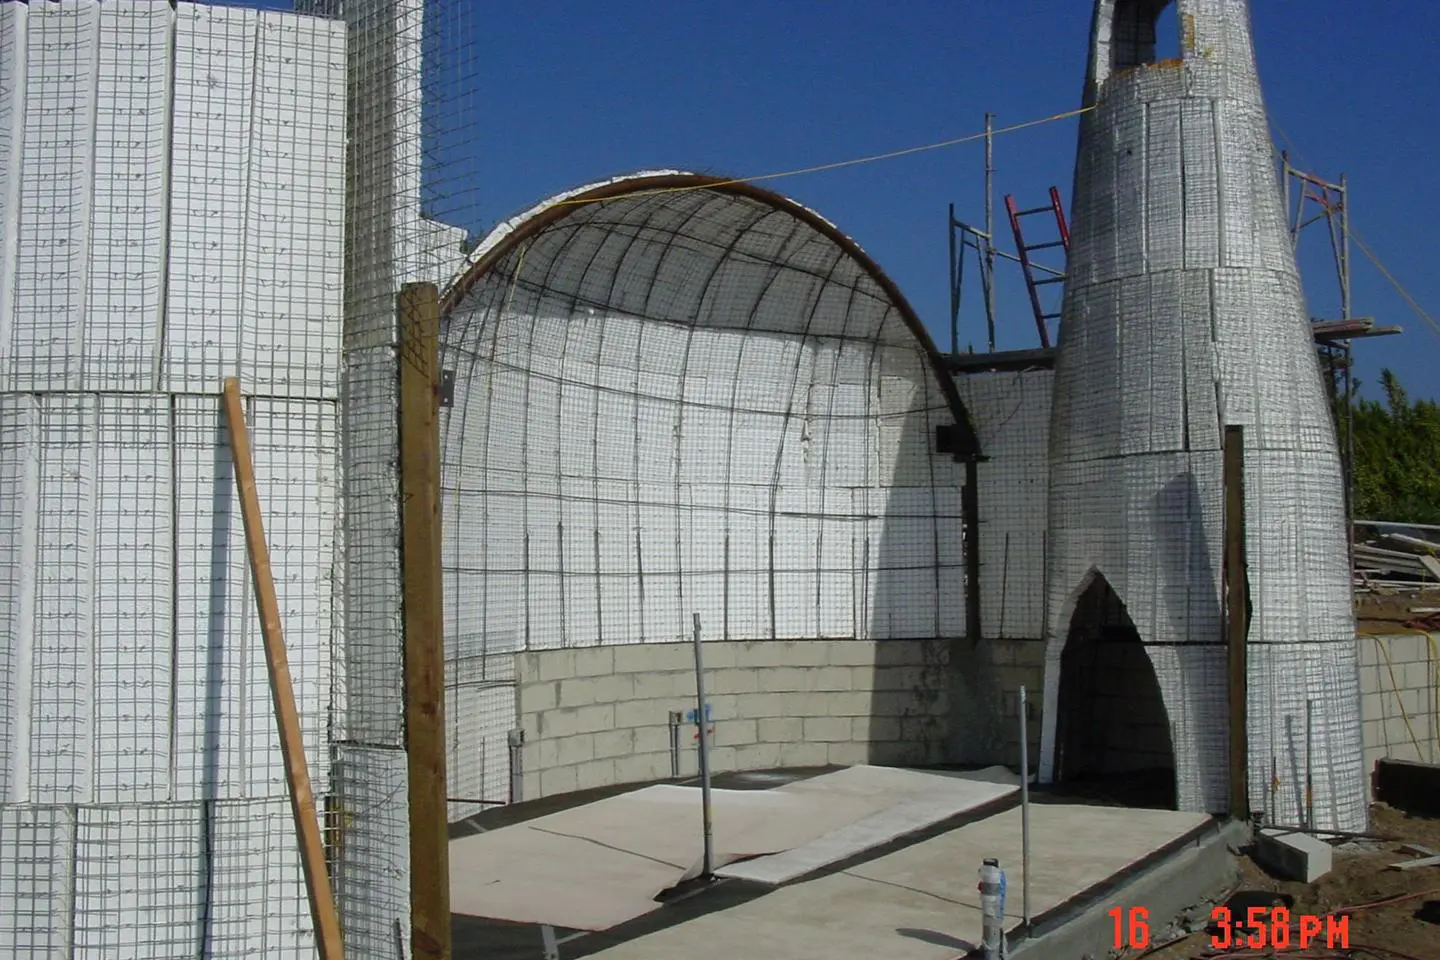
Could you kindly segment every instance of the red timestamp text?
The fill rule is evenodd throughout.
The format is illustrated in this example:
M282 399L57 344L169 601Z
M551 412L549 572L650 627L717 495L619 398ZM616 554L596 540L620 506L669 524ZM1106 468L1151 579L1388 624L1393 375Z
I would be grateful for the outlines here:
M1328 948L1349 949L1349 916L1293 914L1284 906L1253 906L1241 917L1236 917L1228 907L1218 906L1211 911L1212 929L1209 946L1215 950L1302 949L1322 944ZM1107 912L1113 923L1113 949L1148 949L1151 945L1150 911L1143 907L1124 908L1117 906Z
M1349 916L1293 914L1284 906L1250 906L1242 919L1234 917L1230 909L1219 905L1212 910L1211 917L1217 929L1211 936L1211 947L1218 950L1272 948L1282 950L1293 947L1302 950L1322 943L1328 949L1349 949Z

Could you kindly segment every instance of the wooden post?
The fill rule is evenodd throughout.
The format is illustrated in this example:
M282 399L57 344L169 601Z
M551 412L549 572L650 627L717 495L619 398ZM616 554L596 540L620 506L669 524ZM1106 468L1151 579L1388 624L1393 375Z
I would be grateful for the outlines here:
M416 960L450 960L452 953L448 851L447 777L444 710L445 676L440 538L438 399L439 395L438 290L432 283L407 284L397 298L400 323L399 375L401 514L406 752L408 757L411 884L412 954Z
M1250 616L1246 546L1243 427L1231 424L1224 429L1223 474L1225 501L1224 541L1225 625L1228 656L1229 743L1230 806L1232 817L1249 818L1247 709L1248 639Z
M256 485L247 425L238 380L230 377L224 383L224 401L233 466L240 497L249 561L253 578L280 741L309 900L321 960L340 960L343 956L340 927L329 878L296 705Z

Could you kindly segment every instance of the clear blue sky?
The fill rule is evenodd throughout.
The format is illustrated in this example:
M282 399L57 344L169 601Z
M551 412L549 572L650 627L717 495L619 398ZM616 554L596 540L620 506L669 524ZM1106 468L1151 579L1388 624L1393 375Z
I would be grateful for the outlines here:
M462 130L449 134L437 212L477 232L557 191L614 174L664 166L745 177L901 148L979 131L988 109L1002 126L1054 114L1079 105L1092 4L1083 0L957 3L952 0L733 0L727 4L642 0L438 0L450 48L460 59L437 78L448 126L463 115ZM1261 72L1273 121L1295 142L1305 167L1327 177L1351 176L1353 226L1432 316L1440 314L1440 275L1435 254L1440 195L1428 181L1440 150L1440 71L1434 66L1440 7L1436 0L1256 0L1252 7ZM983 218L983 149L977 144L764 184L812 206L858 240L894 278L943 346L948 342L946 207L953 200L962 219ZM1373 387L1382 366L1392 367L1415 395L1440 394L1440 333L1424 324L1356 248L1354 310L1405 326L1404 336L1357 343L1359 377ZM1015 192L1023 203L1038 203L1055 183L1069 202L1076 130L1073 119L996 139L997 193ZM998 288L1001 349L1034 345L1036 335L1017 269L1005 269ZM1318 231L1306 235L1301 259L1315 315L1339 312L1326 238ZM971 300L962 339L983 348L983 320Z

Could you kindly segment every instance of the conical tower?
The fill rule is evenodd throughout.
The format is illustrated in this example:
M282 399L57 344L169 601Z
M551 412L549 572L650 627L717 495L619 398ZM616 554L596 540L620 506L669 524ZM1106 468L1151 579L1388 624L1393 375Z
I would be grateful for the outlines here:
M1366 821L1355 635L1340 460L1283 207L1254 54L1248 0L1178 0L1179 58L1156 60L1156 23L1171 0L1096 0L1084 100L1073 202L1074 219L1053 406L1047 579L1048 637L1041 777L1122 773L1173 764L1178 807L1221 812L1228 808L1226 652L1222 619L1223 517L1222 439L1226 425L1243 426L1250 599L1248 730L1250 803L1281 822L1299 823L1310 776L1317 825L1356 830Z

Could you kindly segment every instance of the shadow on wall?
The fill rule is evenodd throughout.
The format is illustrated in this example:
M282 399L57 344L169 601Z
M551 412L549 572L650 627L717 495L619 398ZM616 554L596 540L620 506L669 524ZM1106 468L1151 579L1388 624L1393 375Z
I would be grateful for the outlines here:
M897 429L880 422L881 435L893 428L898 434L889 448L882 442L882 456L894 458L881 464L882 481L888 474L890 485L873 567L873 604L869 611L867 636L877 638L867 760L880 765L937 764L951 760L951 649L965 625L964 543L959 472L950 455L936 452L935 428L949 412L918 410L907 414ZM885 390L895 388L882 376L880 389L883 408Z

